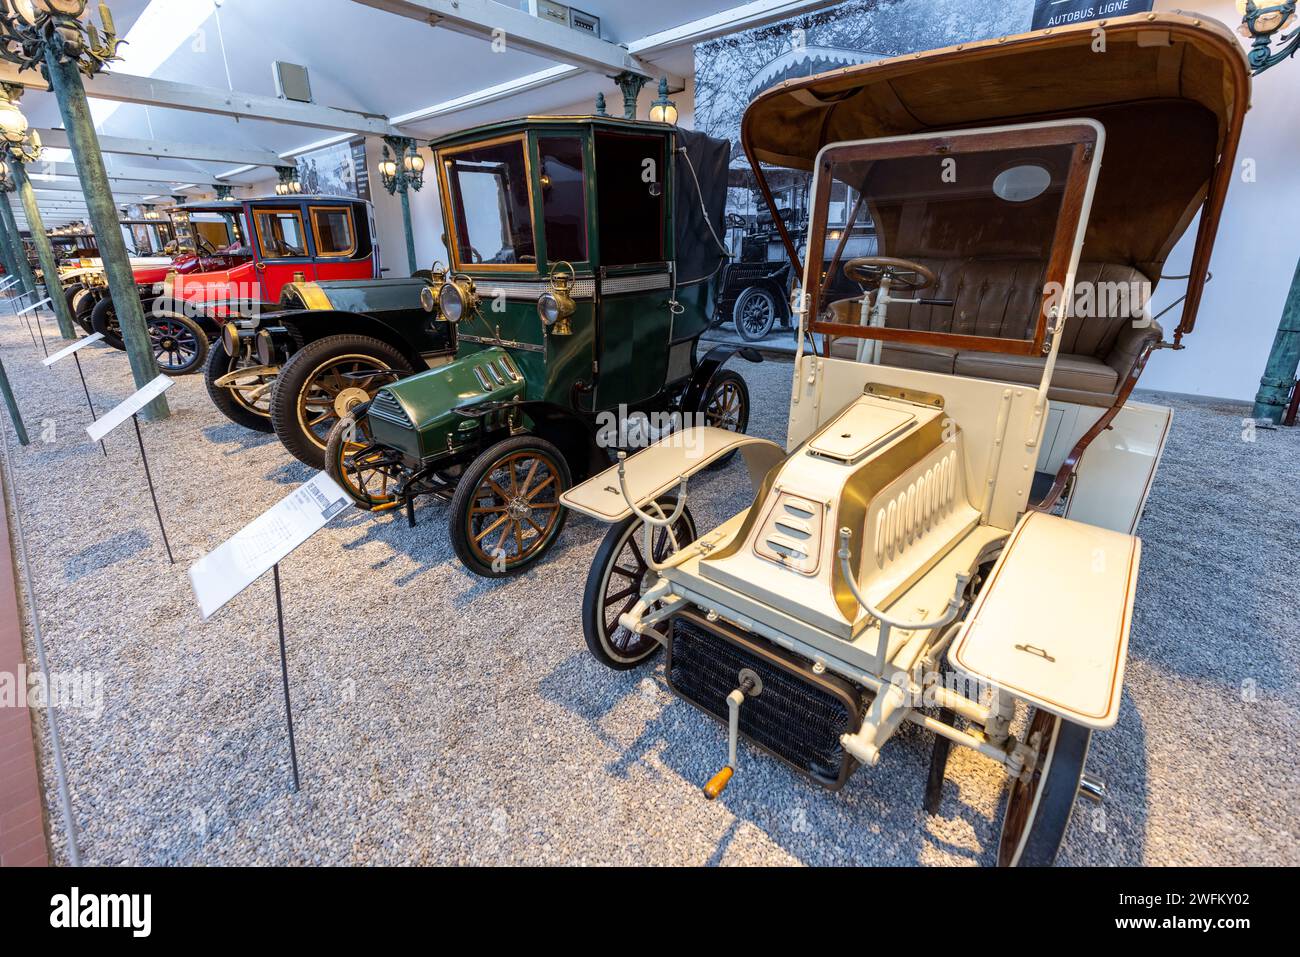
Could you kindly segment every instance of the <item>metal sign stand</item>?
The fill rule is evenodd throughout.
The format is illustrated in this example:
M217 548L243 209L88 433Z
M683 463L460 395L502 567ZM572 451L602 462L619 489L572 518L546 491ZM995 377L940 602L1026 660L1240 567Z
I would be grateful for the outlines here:
M168 539L156 494L138 420L138 414L133 413L131 416L140 449L144 470L163 540L170 563L174 565L175 561Z
M43 331L43 327L40 321L39 311L41 307L53 301L49 298L45 298L47 299L28 307L19 314L24 315L30 311L35 318L36 325L40 332L40 344L46 357L49 355ZM33 336L33 343L36 344L35 336ZM31 333L31 326L29 322L28 327Z
M291 708L289 682L287 670L287 660L279 562L273 566L273 575L278 631L283 693L294 789L295 793L300 792L300 781Z
M73 353L74 358L93 422L97 422L98 418L86 381L78 353ZM102 438L99 443L106 459L108 456L104 442Z
M169 563L176 564L166 531L139 423L138 414L169 389L176 381L167 376L161 374L86 428L88 434L92 441L100 441L129 418L134 426L146 478ZM92 337L87 337L55 356L55 361L83 346Z
M301 786L290 693L280 562L351 504L348 495L323 472L311 479L191 566L189 574L199 608L205 621L267 572L272 572L285 714L294 793L299 792Z
M81 349L104 338L101 333L92 333L44 360L44 366L51 367L69 355L74 358L93 423L98 423L98 417L88 387L79 355ZM109 457L102 436L98 441L105 457Z

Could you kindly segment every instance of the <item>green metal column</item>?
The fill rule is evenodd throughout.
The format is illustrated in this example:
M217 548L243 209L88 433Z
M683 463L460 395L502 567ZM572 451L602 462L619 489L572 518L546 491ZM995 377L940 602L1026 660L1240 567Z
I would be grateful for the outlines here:
M417 264L408 184L404 181L399 184L404 223L406 247L409 267L409 274L414 274L417 269Z
M13 393L12 389L2 362L0 362L0 393L8 410L21 446L29 445L30 441Z
M3 219L5 228L12 240L10 248L21 281L32 303L39 301L36 291L37 285L34 274L28 261L25 248L14 217L8 194L0 191L0 219Z
M15 295L21 290L22 282L12 254L12 240L10 230L4 221L4 217L0 214L0 260L6 271L6 280L10 277L18 277L19 281L17 285L10 288L10 293Z
M49 238L46 232L33 188L24 163L18 158L10 156L7 162L10 173L21 199L43 274L46 293L52 300L51 304L61 336L66 339L76 338L72 316L59 279L58 267Z
M90 218L99 247L106 277L136 386L140 388L158 376L159 371L119 222L118 211L111 192L99 142L90 113L82 79L75 61L61 62L57 52L47 48L45 60L51 87L56 95L69 143L81 181ZM146 419L161 419L170 415L165 396L158 396L143 412Z
M1280 422L1286 409L1288 398L1297 378L1297 372L1300 367L1300 264L1298 264L1279 326L1255 402L1252 415L1254 419Z

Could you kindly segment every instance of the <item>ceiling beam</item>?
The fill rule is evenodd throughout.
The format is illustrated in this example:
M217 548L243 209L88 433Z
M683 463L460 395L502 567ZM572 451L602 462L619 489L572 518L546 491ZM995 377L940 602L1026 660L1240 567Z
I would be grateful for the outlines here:
M835 5L843 0L755 0L646 37L629 44L626 50L644 64L647 75L662 75L662 72L644 59L684 45L699 43L737 32L769 25L796 15L809 13ZM570 65L549 68L391 118L393 126L405 126L469 110L581 75L581 67ZM682 89L685 81L669 76L670 89ZM546 24L571 34L575 32L552 24ZM527 14L521 14L529 19L537 20ZM373 5L369 0L356 0Z
M101 152L113 154L209 163L266 166L285 165L286 161L273 151L211 145L174 143L99 135ZM61 149L71 149L64 129L38 129L45 147Z
M94 99L240 118L261 120L314 128L374 135L390 134L396 132L382 115L286 100L275 97L117 73L101 73L85 82L87 96ZM33 90L48 91L48 85L38 72L31 70L19 71L17 65L0 61L0 81L20 85Z
M619 45L540 18L493 0L354 0L361 4L454 32L490 41L500 37L508 49L518 50L597 73L616 74L627 71L653 76L651 67Z
M191 169L187 170L143 168L119 168L109 167L108 172L109 181L136 181L149 182L172 181L178 183L192 182L197 175L200 179L211 178L209 174ZM73 179L79 180L80 176L75 164L68 162L46 162L35 163L31 167L33 179L53 177Z
M168 195L176 189L171 183L126 183L114 185L112 189L114 196L142 196L155 194ZM83 193L83 187L79 181L70 181L59 179L46 179L34 173L31 177L33 186L38 193L47 192L68 192Z

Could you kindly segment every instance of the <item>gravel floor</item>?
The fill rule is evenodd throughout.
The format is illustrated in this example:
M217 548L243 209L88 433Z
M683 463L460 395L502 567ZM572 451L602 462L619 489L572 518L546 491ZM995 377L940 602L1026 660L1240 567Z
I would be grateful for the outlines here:
M6 430L12 467L5 484L24 517L52 669L102 679L103 705L60 712L83 860L91 864L615 863L630 864L990 864L995 853L1003 792L1001 771L975 754L955 748L940 816L929 818L919 809L931 741L913 729L891 742L881 768L859 772L840 795L826 794L750 749L723 800L706 803L698 788L724 762L724 731L667 693L659 668L615 675L589 659L578 626L581 591L603 527L586 519L572 520L548 563L519 579L491 584L464 572L451 553L440 505L422 506L420 527L350 511L283 563L290 667L303 789L291 793L269 576L204 624L192 599L185 568L309 476L273 439L231 425L211 406L199 377L181 379L169 394L173 417L144 429L178 565L166 564L130 427L108 438L109 459L85 440L85 405L71 360L47 371L22 326L0 308L0 349L35 442L22 450ZM1169 400L1179 412L1143 530L1146 548L1121 724L1094 739L1090 768L1109 782L1105 813L1080 806L1061 854L1065 864L1297 864L1294 730L1300 721L1298 611L1291 560L1300 532L1293 500L1300 430L1264 432L1243 442L1244 406ZM740 364L756 400L750 432L784 440L790 366ZM692 506L705 527L748 503L743 466L736 464L693 485ZM124 354L92 346L85 357L86 376L103 410L132 392ZM67 859L49 760L46 779L56 857Z

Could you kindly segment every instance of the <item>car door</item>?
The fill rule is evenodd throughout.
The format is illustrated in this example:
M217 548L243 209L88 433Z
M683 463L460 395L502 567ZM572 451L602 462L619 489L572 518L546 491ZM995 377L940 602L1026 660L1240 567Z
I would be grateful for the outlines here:
M299 273L307 282L316 280L316 267L312 260L302 206L262 206L252 205L252 215L257 244L256 267L261 297L264 302L278 302L284 285L294 281Z
M355 204L336 202L308 203L307 208L307 222L311 247L314 254L315 277L318 281L371 279L374 274L373 251L370 247L368 233L363 222L359 222L359 208Z
M599 249L598 296L599 301L597 407L610 410L623 403L631 406L657 395L665 383L673 318L669 305L671 282L668 244L666 139L662 134L599 131L594 138Z

